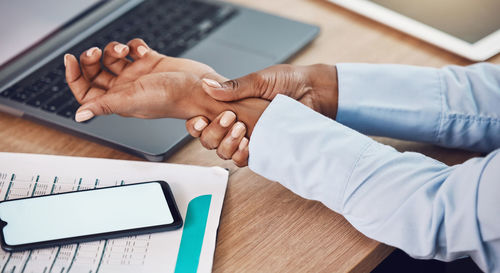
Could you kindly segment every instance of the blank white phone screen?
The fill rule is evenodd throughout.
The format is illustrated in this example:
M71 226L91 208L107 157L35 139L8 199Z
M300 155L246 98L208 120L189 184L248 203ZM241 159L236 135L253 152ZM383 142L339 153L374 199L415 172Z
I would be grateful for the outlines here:
M86 191L42 197L9 201L0 203L0 218L8 224L3 228L4 239L8 245L17 245L87 235L153 226L171 224L173 219L160 183L145 183L140 184Z

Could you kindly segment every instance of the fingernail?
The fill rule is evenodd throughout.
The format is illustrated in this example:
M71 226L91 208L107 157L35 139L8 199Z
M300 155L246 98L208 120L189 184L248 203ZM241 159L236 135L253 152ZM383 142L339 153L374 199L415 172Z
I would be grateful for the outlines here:
M201 131L208 125L206 121L200 118L201 119L199 119L195 122L194 127L197 131Z
M204 83L213 88L220 88L223 86L220 83L214 80L205 78L204 80L203 78Z
M70 54L65 54L63 60L64 58L64 66L67 66L67 59Z
M148 50L146 47L141 45L141 46L138 47L137 50L140 56L143 56Z
M126 45L120 44L116 44L114 47L115 52L120 53L122 53L127 47Z
M249 141L245 136L241 141L239 145L238 149L242 151L246 148L249 142Z
M232 131L231 132L231 137L237 139L235 138L239 138L243 133L245 129L245 128L242 122L237 122L233 127Z
M90 119L95 116L94 115L92 111L88 110L83 110L81 111L76 113L75 117L75 121L80 122L82 122Z
M89 58L90 57L94 54L95 50L99 49L97 47L93 47L91 48L88 50L87 50L86 54Z
M226 111L223 115L220 120L220 125L223 127L227 127L235 120L236 116L233 112L229 111Z

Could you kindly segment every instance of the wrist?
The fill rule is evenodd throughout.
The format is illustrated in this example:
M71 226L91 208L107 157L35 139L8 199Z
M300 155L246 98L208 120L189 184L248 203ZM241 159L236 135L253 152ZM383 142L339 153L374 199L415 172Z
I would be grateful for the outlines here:
M337 114L338 106L338 89L337 70L335 65L318 64L308 66L307 72L310 80L311 88L315 90L318 97L315 99L319 102L318 108L318 112L330 118L335 119Z

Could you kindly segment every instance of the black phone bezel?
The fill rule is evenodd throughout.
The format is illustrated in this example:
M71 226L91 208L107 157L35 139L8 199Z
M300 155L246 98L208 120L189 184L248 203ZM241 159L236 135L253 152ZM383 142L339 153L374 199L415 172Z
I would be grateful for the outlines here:
M109 239L131 236L147 234L158 232L168 231L178 229L182 227L183 221L180 214L170 187L167 182L159 180L157 181L151 181L106 187L76 191L29 197L0 201L0 203L11 202L18 200L36 198L42 198L50 196L65 194L76 194L87 191L93 191L119 187L124 187L150 183L159 183L161 187L172 216L173 222L169 224L130 229L94 234L85 235L73 237L25 244L15 245L10 245L6 243L3 230L7 223L0 219L0 242L3 250L11 252L16 252L42 248L55 247L63 245Z

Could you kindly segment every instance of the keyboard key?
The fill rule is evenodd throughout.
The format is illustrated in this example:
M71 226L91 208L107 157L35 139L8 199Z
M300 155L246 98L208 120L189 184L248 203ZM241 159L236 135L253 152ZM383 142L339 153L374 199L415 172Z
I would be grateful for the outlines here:
M32 84L31 85L32 89L36 92L39 92L44 90L48 85L48 84L42 81L37 81Z
M197 25L197 30L198 28L199 33L203 34L209 32L214 26L215 25L211 21L207 19L207 20L202 21L201 23Z
M1 92L0 95L1 96L6 98L9 97L16 92L19 87L17 84L14 85Z
M69 101L71 100L72 96L69 94L64 94L50 101L42 106L41 109L42 109L49 112L55 112L58 110Z
M12 90L8 89L5 90L0 93L1 98L2 97L8 97L12 94Z
M169 48L166 50L165 50L167 55L170 56L174 57L178 56L183 52L184 52L186 48L181 45L181 46L174 45L174 46Z
M61 64L55 68L54 68L52 72L60 77L60 76L64 76L65 74L65 69L63 61L61 59ZM78 56L80 55L75 55Z
M80 105L78 102L74 101L67 105L67 106L62 108L61 110L56 113L59 115L67 118L71 118L74 119L75 114Z
M48 90L37 95L33 98L27 101L27 104L37 108L44 104L46 102L50 100L58 94L54 94L52 91Z
M44 76L40 78L40 81L45 82L43 83L49 84L57 80L57 78L58 80L60 75L55 73L55 72L52 71L50 72Z
M67 86L65 82L61 81L47 89L48 90L52 91L54 93L59 93L64 90Z
M19 90L19 91L14 93L14 95L10 97L11 99L19 102L23 102L27 100L30 96L31 98L31 93L27 92L23 90Z

